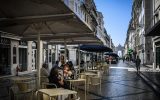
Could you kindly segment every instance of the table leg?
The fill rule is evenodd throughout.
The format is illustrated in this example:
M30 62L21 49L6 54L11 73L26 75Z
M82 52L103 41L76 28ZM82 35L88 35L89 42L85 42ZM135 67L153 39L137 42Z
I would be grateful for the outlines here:
M72 82L70 82L70 89L72 89Z
M100 79L100 95L101 93L101 77Z
M85 100L86 100L86 79L85 81Z
M69 96L69 100L71 100L71 95L67 95Z
M52 100L52 97L49 97L49 100Z
M39 95L37 90L36 95L36 99L39 100Z
M61 99L62 100L62 94L60 97Z

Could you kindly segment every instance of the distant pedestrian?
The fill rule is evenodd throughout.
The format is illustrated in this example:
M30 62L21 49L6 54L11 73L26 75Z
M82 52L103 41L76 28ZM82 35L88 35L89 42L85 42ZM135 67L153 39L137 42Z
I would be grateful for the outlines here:
M125 61L125 57L123 57L123 63Z
M135 60L137 72L139 73L140 71L140 65L141 61L138 55L136 59L137 60Z

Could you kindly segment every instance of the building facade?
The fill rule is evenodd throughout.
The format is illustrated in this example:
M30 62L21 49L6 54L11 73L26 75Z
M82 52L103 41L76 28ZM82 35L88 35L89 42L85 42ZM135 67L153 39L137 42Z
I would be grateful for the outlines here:
M160 0L152 0L152 2L153 6L151 10L153 10L152 17L152 23L149 25L151 26L148 30L146 36L148 38L152 37L153 42L152 46L153 46L154 59L152 60L154 60L153 64L153 68L158 69L160 68L160 37L159 35L160 31L159 26L160 28L160 9L159 11L160 7Z
M128 27L126 43L128 44L128 50L132 50L132 57L133 61L136 57L137 56L139 56L141 60L141 64L151 65L153 62L153 53L152 38L150 37L145 37L145 33L146 35L148 28L149 30L151 23L152 25L152 16L151 16L153 12L152 9L153 5L152 0L133 0L132 11L131 16L132 14L132 17Z

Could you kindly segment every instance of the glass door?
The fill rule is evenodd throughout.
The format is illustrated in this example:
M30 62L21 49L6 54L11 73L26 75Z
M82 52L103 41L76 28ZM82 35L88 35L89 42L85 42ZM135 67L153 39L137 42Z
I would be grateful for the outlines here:
M5 38L0 38L0 76L10 75L11 73L11 53L10 40Z
M160 68L160 47L157 47L156 50L156 68Z
M19 48L19 67L20 67L22 72L25 71L27 71L27 48Z

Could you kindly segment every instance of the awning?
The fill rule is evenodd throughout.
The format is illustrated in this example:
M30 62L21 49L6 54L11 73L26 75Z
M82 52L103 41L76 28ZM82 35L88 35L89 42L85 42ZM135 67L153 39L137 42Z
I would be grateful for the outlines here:
M85 22L84 22L68 7L66 5L63 1L64 0L0 0L0 31L3 33L12 33L22 37L27 37L32 39L32 36L38 37L34 39L37 40L37 73L38 79L37 86L39 89L40 85L40 77L41 55L42 55L40 51L41 47L40 42L41 36L45 36L44 40L48 40L49 37L62 33L61 37L63 37L64 33L68 33L67 35L74 33L76 33L76 35L79 35L85 33L89 33L93 32L93 30L90 25L89 25Z
M65 44L63 43L70 44L88 44L86 43L91 44L102 44L101 40L98 38L97 37L95 34L96 33L78 33L80 34L74 33L61 33L57 34L54 34L56 35L50 34L41 35L41 40L45 40L50 44ZM27 36L22 37L21 40L30 41L36 40L37 38L37 36L35 35L31 35L27 37Z
M152 28L148 30L145 36L160 36L160 21L158 21Z
M72 37L64 39L53 39L48 42L48 44L62 44L63 45L65 43L68 45L84 44L96 44L96 45L100 44L98 45L103 44L100 40L101 39L99 39L95 36L87 36L87 35L84 37Z
M82 50L90 52L113 52L112 49L106 46L102 45L81 45L80 48L80 50Z
M6 32L13 33L21 36L26 35L33 34L37 34L37 33L35 29L36 24L38 29L40 28L41 34L46 34L68 33L81 33L88 32L88 33L92 32L92 29L90 25L82 21L70 8L66 6L64 2L60 0L1 0L0 3L0 30Z

